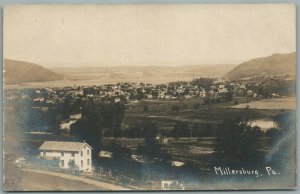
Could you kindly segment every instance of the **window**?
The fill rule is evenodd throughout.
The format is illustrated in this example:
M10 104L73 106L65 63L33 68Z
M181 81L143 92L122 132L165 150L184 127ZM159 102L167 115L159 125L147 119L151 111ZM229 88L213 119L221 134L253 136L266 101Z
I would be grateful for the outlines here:
M44 150L43 155L46 156L46 152Z
M83 151L81 151L81 156L83 156Z
M61 152L61 156L64 157L64 152Z
M87 155L89 155L89 151L91 150L87 150Z
M61 167L64 167L64 160L61 160Z
M90 159L87 159L87 165L90 165Z
M72 152L71 155L71 157L75 157L75 153Z
M81 160L81 167L83 167L83 160Z

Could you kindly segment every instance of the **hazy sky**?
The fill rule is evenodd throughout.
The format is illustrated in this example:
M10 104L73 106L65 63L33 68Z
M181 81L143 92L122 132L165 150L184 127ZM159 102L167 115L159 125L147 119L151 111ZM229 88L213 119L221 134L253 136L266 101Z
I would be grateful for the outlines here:
M196 5L182 4L181 5L71 5L41 6L36 5L26 6L14 6L6 7L4 11L4 57L12 59L34 62L47 67L51 66L118 65L188 65L222 63L239 63L252 58L270 55L274 53L284 53L296 51L295 30L295 6L291 5Z

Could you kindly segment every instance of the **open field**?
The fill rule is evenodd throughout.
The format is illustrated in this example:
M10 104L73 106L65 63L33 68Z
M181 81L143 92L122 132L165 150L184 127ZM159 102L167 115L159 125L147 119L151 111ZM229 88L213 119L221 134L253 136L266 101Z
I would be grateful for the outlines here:
M245 103L233 106L232 108L246 108L248 105L248 108L253 109L271 109L269 110L278 109L284 109L295 110L296 108L296 97L285 97L281 98L277 98L265 99L257 101L253 101L248 103Z
M22 171L22 177L21 188L25 191L56 191L60 190L65 191L69 190L70 191L78 191L97 190L103 190L103 188L99 187L79 181L64 178L56 176L28 171Z
M124 126L128 127L129 126L147 121L153 122L159 125L163 129L171 130L178 121L189 123L190 127L194 124L202 125L204 128L206 124L220 124L226 120L235 118L240 117L251 120L268 119L268 120L272 119L275 115L280 113L282 109L253 109L231 108L234 104L234 102L227 102L215 104L205 105L201 104L204 100L200 98L195 99L191 99L182 101L143 101L127 106L123 122ZM179 111L173 111L172 107L177 106L179 107ZM148 109L146 112L143 108L147 105ZM198 104L197 108L194 106ZM241 98L240 101L244 101ZM256 101L251 102L255 103Z

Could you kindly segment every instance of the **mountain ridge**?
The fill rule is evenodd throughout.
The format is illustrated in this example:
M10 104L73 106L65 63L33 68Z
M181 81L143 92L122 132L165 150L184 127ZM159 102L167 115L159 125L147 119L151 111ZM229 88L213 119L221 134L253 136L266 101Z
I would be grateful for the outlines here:
M8 59L4 59L4 83L10 85L14 84L18 84L30 82L36 82L55 81L64 79L63 75L61 75L50 70L40 65L33 63L24 61Z
M223 76L225 79L232 80L236 80L244 78L259 76L274 76L279 75L286 74L289 76L295 77L296 73L296 54L297 53L294 52L290 53L278 53L265 57L255 58L242 63L238 65L230 71Z

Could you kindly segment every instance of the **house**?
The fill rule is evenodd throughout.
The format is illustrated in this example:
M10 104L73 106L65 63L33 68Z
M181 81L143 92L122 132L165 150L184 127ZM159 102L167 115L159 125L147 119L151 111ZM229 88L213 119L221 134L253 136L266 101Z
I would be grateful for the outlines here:
M115 103L120 102L122 100L118 97L114 99Z
M171 162L172 166L176 167L180 167L184 165L184 162L177 161L173 161Z
M26 161L24 157L18 157L20 158L16 158L14 162L14 165L15 163L18 167L22 167L26 165Z
M156 140L161 144L168 144L168 138L167 137L163 137L159 135L156 137Z
M158 99L162 99L165 98L165 94L166 93L162 92L158 94Z
M202 97L206 97L206 92L207 91L203 90L199 92L199 96Z
M99 152L99 157L106 158L112 158L112 154L114 153L107 151L100 150L102 151Z
M275 93L272 93L272 97L279 97L281 96Z
M177 180L162 180L160 181L161 185L161 190L184 190L184 185Z
M72 142L52 141L45 141L40 147L39 149L40 153L40 157L49 160L59 160L59 167L63 169L71 168L69 166L69 162L73 160L80 171L85 171L90 172L92 169L92 163L91 159L92 151L92 147L87 144L88 143L82 142Z
M146 94L146 98L149 99L153 98L152 97L152 95L150 94Z
M254 93L253 92L252 90L248 90L247 92L247 96L248 96L252 97Z
M167 180L155 180L146 182L148 190L184 190L185 188L183 183L178 180L169 180L165 179Z

